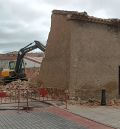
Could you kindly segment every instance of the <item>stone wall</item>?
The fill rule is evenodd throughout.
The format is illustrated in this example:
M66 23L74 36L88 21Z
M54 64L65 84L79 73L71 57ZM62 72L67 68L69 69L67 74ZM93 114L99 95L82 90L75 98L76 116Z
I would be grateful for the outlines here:
M96 19L89 17L93 20L85 19L88 16L78 13L76 18L75 15L72 20L68 18L76 12L53 11L51 23L51 30L49 34L46 51L45 55L46 55L43 61L40 73L40 78L44 83L45 87L53 87L69 89L71 91L75 91L77 96L83 99L87 99L91 97L100 98L100 93L101 89L106 88L108 98L113 98L118 97L118 68L120 64L120 27L113 24L113 21L107 20Z

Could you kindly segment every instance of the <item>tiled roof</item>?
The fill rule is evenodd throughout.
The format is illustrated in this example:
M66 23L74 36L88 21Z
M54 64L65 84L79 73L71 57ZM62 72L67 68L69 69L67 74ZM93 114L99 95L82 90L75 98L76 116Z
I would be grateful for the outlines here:
M43 53L39 53L41 52L37 53L26 53L26 56L34 57L38 57L42 56Z
M16 60L16 55L10 54L0 54L0 60Z
M25 56L24 58L31 61L35 62L39 64L41 64L41 63L43 59L43 57L35 57Z
M1 54L0 55L0 60L16 60L17 56L17 53L19 52L9 52L11 53ZM44 53L28 53L27 52L26 57L28 57L32 59L33 58L37 60L39 62L38 60L39 58L41 63L41 59L44 57Z
M83 12L71 11L55 10L53 10L53 14L65 15L68 20L76 20L87 21L97 23L105 24L117 26L120 26L120 19L104 19L91 16L88 15L87 12Z

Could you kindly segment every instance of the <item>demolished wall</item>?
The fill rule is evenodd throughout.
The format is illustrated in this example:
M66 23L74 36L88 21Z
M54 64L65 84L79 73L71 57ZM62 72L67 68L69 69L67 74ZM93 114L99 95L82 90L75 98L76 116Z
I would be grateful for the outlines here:
M47 43L47 46L45 54L46 55L44 59L41 67L40 78L44 83L45 86L48 87L64 88L68 88L69 77L69 73L70 57L70 37L69 39L70 35L69 26L68 27L65 17L61 15L52 15L51 29L49 35Z
M64 11L54 10L52 15L51 28L48 39L45 59L43 61L40 73L40 79L45 83L43 84L47 87L67 88L71 91L75 91L77 96L83 99L86 99L91 97L100 98L100 93L101 89L105 88L107 90L107 94L109 98L113 98L118 97L118 77L119 79L118 72L118 68L120 64L120 20L114 19L102 19L88 16L86 12L81 13L68 11Z

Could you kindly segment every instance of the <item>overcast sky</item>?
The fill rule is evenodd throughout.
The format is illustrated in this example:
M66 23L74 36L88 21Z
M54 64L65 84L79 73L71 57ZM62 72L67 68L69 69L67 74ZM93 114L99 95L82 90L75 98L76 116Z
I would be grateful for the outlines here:
M78 12L86 11L89 15L93 15L98 17L107 18L120 18L120 0L0 0L0 52L2 53L19 50L20 48L35 40L38 40L45 44L47 40L49 31L50 31L51 14L53 9L69 10L80 11Z

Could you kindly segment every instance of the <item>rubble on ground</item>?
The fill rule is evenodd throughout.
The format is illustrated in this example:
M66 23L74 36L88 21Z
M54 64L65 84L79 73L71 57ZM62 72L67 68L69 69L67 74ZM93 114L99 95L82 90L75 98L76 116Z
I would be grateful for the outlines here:
M90 98L87 100L83 100L78 97L75 97L73 98L69 100L68 99L68 104L73 105L81 105L94 106L99 106L100 105L100 101L94 98Z
M9 83L6 85L5 86L6 89L19 89L17 88L23 89L27 89L29 85L29 82L25 81L17 80L18 81L14 81L10 83Z
M109 100L108 105L111 106L120 106L120 99L111 99L113 100Z
M101 105L101 101L94 98L90 98L87 100L81 100L79 97L77 100L75 96L73 99L68 100L68 104L71 105L77 105L90 106L100 106ZM107 101L107 106L120 106L120 99L112 99L110 100Z

